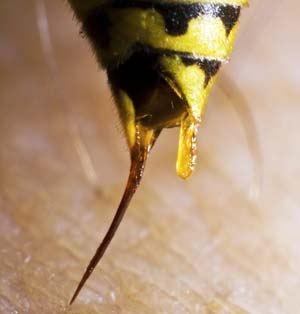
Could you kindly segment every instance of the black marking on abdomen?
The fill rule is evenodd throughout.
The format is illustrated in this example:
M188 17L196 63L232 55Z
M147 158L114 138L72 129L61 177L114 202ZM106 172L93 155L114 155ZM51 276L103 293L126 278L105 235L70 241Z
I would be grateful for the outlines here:
M219 15L218 15L221 19L225 27L227 35L228 36L235 24L236 24L240 14L240 7L236 7L228 5L224 5L226 6L221 6L219 9Z
M131 0L126 1L122 0L114 0L110 3L105 5L105 7L125 9L128 8L153 9L160 13L163 17L165 22L165 31L170 35L178 36L183 35L186 33L190 20L201 15L206 15L221 19L225 27L227 36L228 36L234 26L237 22L240 14L240 7L238 6L220 4L198 3L153 3L146 1Z
M136 120L140 121L146 127L174 126L174 121L177 121L185 110L187 105L185 100L180 98L169 85L160 73L161 71L159 64L160 54L150 54L145 51L136 51L131 57L117 67L107 71L109 80L113 91L117 93L120 89L126 92L132 101L135 111Z
M204 87L206 88L211 78L216 75L221 65L221 61L216 60L204 59L195 59L187 57L181 57L182 62L187 66L193 65L195 64L201 69L205 72L205 78Z

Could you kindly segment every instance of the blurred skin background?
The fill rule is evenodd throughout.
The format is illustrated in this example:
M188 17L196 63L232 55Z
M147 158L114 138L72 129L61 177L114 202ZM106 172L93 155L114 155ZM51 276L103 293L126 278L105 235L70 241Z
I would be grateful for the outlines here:
M175 166L179 129L164 130L150 156L143 181L133 200L117 234L102 261L72 307L67 305L87 264L107 229L123 192L129 169L129 156L104 72L100 70L86 41L79 34L79 27L66 1L54 0L1 0L0 5L0 206L0 313L127 313L274 314L297 313L300 303L300 204L299 185L300 165L299 123L300 75L299 5L297 1L253 0L241 15L241 28L230 63L224 67L210 98L199 132L199 157L197 171L187 182L176 177ZM245 108L245 101L255 122L255 130L249 123L249 112L237 108ZM256 140L260 145L261 153L256 146Z

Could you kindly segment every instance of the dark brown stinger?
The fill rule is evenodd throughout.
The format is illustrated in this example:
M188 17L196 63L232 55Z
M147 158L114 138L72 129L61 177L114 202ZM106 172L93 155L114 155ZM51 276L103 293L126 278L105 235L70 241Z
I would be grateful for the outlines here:
M91 260L81 280L78 285L76 290L70 302L70 306L74 302L79 293L99 262L103 256L120 224L131 200L141 181L143 174L145 166L146 161L150 151L154 144L162 129L152 131L154 132L151 138L148 143L143 141L146 138L144 133L146 130L140 124L137 128L137 139L135 144L131 151L131 164L130 171L126 187L122 198L116 213L110 226L105 236L92 259Z

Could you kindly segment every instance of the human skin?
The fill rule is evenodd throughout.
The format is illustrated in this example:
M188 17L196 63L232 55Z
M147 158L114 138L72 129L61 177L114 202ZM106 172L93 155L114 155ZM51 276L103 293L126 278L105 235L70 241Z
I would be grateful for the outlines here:
M68 303L88 262L109 226L123 191L128 173L129 158L114 104L107 85L105 73L100 70L86 41L79 36L78 26L66 2L49 0L45 2L52 45L51 56L39 36L38 23L45 32L45 20L36 20L43 10L35 1L4 0L0 2L0 136L1 140L0 161L1 206L0 213L0 313L102 313L165 313L246 314L297 313L300 302L300 210L300 199L298 186L300 149L299 140L299 41L295 40L299 26L297 11L300 6L296 1L288 0L281 6L273 1L251 1L251 7L243 10L241 28L230 64L225 66L211 95L199 132L199 162L195 173L187 182L177 178L175 171L178 129L165 130L151 153L143 180L109 249L74 304L69 308ZM263 159L261 173L263 180L258 196L252 193L254 155L249 153L242 122L245 117L236 114L237 100L234 88L227 89L232 101L224 97L224 73L232 79L248 102L255 123Z

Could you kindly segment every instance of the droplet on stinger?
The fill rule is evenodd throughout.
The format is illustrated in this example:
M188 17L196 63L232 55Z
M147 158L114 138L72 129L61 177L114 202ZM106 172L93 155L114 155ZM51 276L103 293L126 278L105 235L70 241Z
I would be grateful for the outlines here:
M181 178L186 179L192 174L195 168L197 155L197 139L198 123L192 116L188 115L182 119L180 129L179 143L177 161L176 165L176 169L177 173Z

